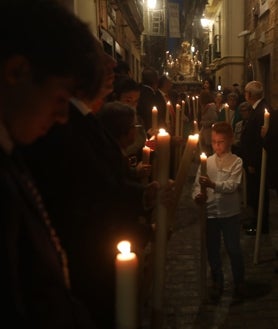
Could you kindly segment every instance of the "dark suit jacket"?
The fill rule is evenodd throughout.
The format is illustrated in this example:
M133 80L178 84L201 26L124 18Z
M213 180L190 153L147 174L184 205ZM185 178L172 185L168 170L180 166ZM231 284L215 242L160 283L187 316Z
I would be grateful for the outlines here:
M114 303L114 259L116 252L116 243L124 238L128 238L133 242L138 236L136 221L139 213L142 209L142 201L143 185L125 180L124 167L121 151L117 145L104 130L96 118L90 114L84 116L71 104L68 124L54 127L47 136L41 139L25 152L25 156L37 181L49 210L68 253L72 280L72 286L75 293L84 300L90 308L100 328L109 328L113 327Z
M57 329L80 328L93 328L85 309L73 299L65 285L59 256L50 238L49 231L46 227L37 204L32 194L22 180L20 170L24 169L0 148L0 249L0 258L1 266L0 277L2 305L0 313L3 323L8 323L7 327L19 327L47 329L53 328Z
M165 128L166 126L165 122L166 108L166 104L163 95L158 91L154 92L151 88L144 85L142 85L140 93L140 96L138 101L137 110L138 115L142 118L144 125L145 130L148 131L152 126L152 109L155 105L156 106L158 110L158 123L159 127L157 128Z
M263 140L261 136L261 128L264 123L264 114L265 108L269 109L269 107L264 99L260 101L255 110L250 111L250 116L244 130L241 135L242 155L244 167L253 166L260 174L261 166L262 150L263 144Z

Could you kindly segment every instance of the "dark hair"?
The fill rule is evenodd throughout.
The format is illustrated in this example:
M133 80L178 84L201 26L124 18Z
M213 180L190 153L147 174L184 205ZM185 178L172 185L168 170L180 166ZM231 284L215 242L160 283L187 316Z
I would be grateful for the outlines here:
M246 101L239 104L239 111L243 110L243 109L248 111L249 113L252 109L252 106Z
M150 86L154 86L153 85L158 83L158 81L159 77L157 72L154 68L150 67L145 67L142 73L142 83Z
M209 92L211 91L206 90L202 90L200 93L199 98L200 105L204 106L210 103L213 103L214 101L214 97L213 93Z
M119 100L122 94L125 93L132 91L140 91L140 86L136 81L131 78L127 77L117 80L116 84L114 88L115 99Z
M1 0L0 3L0 63L14 55L23 55L30 63L31 68L34 80L39 83L43 81L50 76L55 76L74 77L80 83L86 73L85 80L90 76L90 83L93 85L97 92L102 80L101 76L103 66L98 44L86 24L84 23L65 7L57 1L53 0Z
M208 77L204 78L202 82L202 86L203 86L205 81L207 81L209 84L209 88L211 91L214 90L214 84L212 79Z
M158 88L159 88L163 87L166 82L171 82L169 78L165 75L163 75L159 78L158 83Z
M218 134L222 134L228 137L229 138L233 138L233 130L231 124L227 122L223 121L221 121L214 123L212 126L212 132L214 132Z
M128 75L130 71L130 68L128 63L122 60L118 60L117 63L116 68L115 66L114 71L116 74L123 75Z
M135 110L129 106L123 103L117 101L105 103L101 109L97 114L103 125L112 136L116 139L128 133L130 128L134 126L135 118Z
M236 99L237 102L239 98L239 95L237 93L233 92L229 93L227 96L227 100L232 99Z

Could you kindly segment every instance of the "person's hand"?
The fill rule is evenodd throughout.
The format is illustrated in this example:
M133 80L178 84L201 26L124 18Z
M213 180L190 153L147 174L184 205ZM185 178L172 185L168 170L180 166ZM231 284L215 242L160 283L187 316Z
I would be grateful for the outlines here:
M161 196L160 200L162 204L166 207L170 207L174 205L175 197L176 197L175 188L175 181L170 179L169 178L167 185L163 188L161 190Z
M200 176L199 178L199 182L201 186L206 188L210 188L214 189L215 187L215 183L211 181L209 177L207 176Z
M266 135L268 130L266 127L262 126L261 129L261 136L263 139Z
M151 148L151 150L155 150L156 146L156 140L154 139L150 139L145 142L145 146L147 146Z
M150 164L143 164L142 160L141 162L138 163L136 167L136 174L138 178L150 177L149 176L151 175L152 165Z
M160 201L164 206L169 207L173 205L174 204L175 196L175 184L173 180L168 180L168 182L165 187L161 188L159 182L155 181L152 182L147 185L145 191L144 197L145 207L149 209L149 208L153 208L157 203L158 194L160 191Z
M207 198L206 194L200 193L196 195L194 200L198 205L202 205L206 202Z
M158 131L158 129L155 129L151 128L147 130L147 134L152 137L153 136L157 135Z

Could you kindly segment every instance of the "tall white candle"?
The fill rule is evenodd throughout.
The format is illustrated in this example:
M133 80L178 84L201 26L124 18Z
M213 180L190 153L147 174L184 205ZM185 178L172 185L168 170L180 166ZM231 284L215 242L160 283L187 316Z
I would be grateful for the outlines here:
M181 106L178 104L176 104L176 109L175 114L176 118L175 127L175 136L180 136L180 127L181 111Z
M181 112L180 119L180 136L183 137L184 137L184 128L185 112L185 102L186 101L182 100Z
M156 224L155 232L154 255L154 268L153 291L153 315L161 313L163 308L164 279L165 275L166 250L168 227L168 215L166 206L161 203L161 190L158 194L157 204L154 212L155 216L155 226ZM157 146L156 150L157 160L157 180L162 188L166 186L168 182L169 176L170 154L170 136L164 129L160 129L157 135Z
M185 102L186 101L182 100L182 111L185 111Z
M228 104L226 102L224 106L225 110L225 121L228 123L230 123L230 109Z
M130 243L127 241L121 241L117 247L120 252L116 257L115 265L116 267L116 317L117 329L136 329L138 326L138 282L137 278L138 272L138 260L136 254L130 251Z
M189 94L187 97L188 110L188 114L190 118L191 116L191 100Z
M195 98L193 95L192 99L193 107L193 116L194 120L197 120L196 106L195 102Z
M199 132L198 124L196 120L193 121L194 129L194 134L198 134Z
M203 151L200 156L201 171L201 175L204 176L207 174L207 157L205 153Z
M193 135L189 135L188 138L182 157L176 176L175 181L175 201L172 208L171 212L173 215L173 217L181 195L185 182L187 176L188 176L196 148L199 140L199 134L195 134Z
M167 126L168 127L169 127L170 121L170 114L171 102L169 101L167 101L166 112L165 122Z
M151 151L150 147L146 146L144 146L142 150L142 163L145 164L149 164L150 160L150 151Z
M199 106L199 98L200 97L196 96L196 119L198 120Z
M270 114L266 108L265 107L264 116L264 127L267 131L269 127Z
M157 135L157 140L156 153L158 170L157 175L157 179L161 186L163 186L167 184L169 176L169 172L170 150L170 137L169 133L166 132L165 129L159 129L159 133Z
M152 109L152 128L153 130L157 130L158 128L158 110L156 106L155 105Z

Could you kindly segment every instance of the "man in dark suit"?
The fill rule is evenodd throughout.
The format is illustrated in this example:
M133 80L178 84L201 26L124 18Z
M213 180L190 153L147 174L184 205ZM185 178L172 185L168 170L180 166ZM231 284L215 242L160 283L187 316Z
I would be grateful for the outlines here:
M0 33L1 37L0 52L0 187L0 285L2 304L0 313L2 321L6 327L41 329L90 329L94 327L86 308L72 296L66 255L34 182L17 150L18 145L31 143L46 132L56 122L63 123L67 120L68 102L75 82L79 82L79 74L85 66L91 74L91 84L97 86L101 80L102 64L99 46L87 26L54 0L2 0L0 4Z
M164 98L158 90L158 86L159 78L158 74L155 69L150 67L146 67L142 73L142 83L140 93L140 95L137 106L137 111L138 115L142 118L146 132L151 136L153 135L152 126L152 110L154 106L158 109L158 128L166 128L165 120L166 108L166 104Z
M246 100L252 107L249 118L241 137L242 155L244 168L246 173L247 189L247 203L253 210L254 216L251 220L250 226L246 229L246 234L251 235L257 234L256 233L260 188L261 166L263 142L261 135L261 128L264 124L264 117L265 109L270 109L263 97L264 90L261 82L257 81L250 81L245 87L245 96ZM269 233L269 194L267 183L264 189L264 202L262 222L262 233Z

